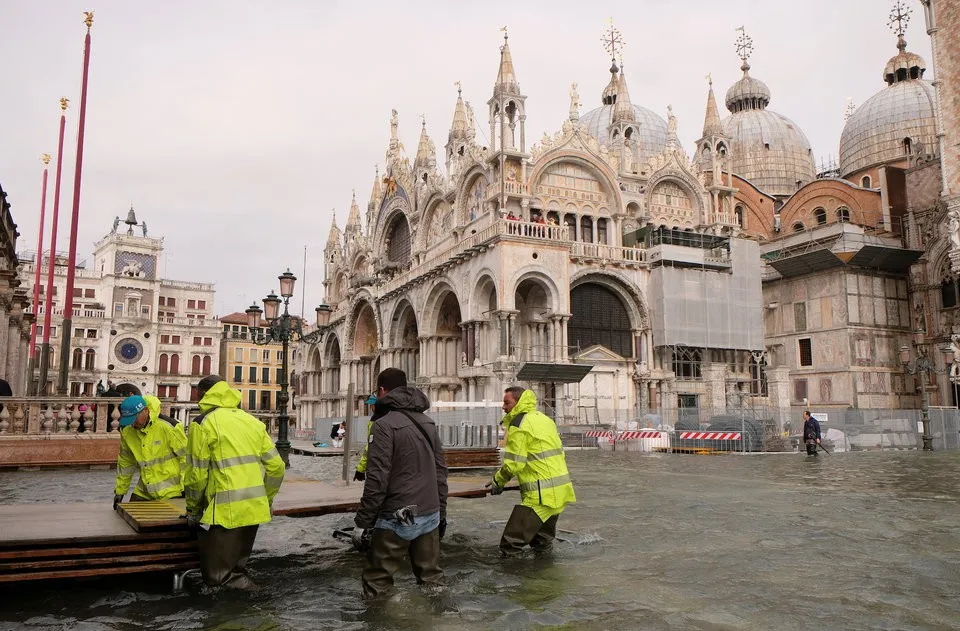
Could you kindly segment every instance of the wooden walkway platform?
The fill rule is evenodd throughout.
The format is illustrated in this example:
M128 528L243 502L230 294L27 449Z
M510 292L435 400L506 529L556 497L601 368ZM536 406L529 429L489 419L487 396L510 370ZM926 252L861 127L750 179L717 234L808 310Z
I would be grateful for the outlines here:
M176 572L198 567L196 535L180 516L184 510L183 499L164 502L134 502L122 504L120 511L112 511L109 502L63 503L38 503L0 506L0 583L154 572ZM345 484L315 481L289 473L272 508L277 516L304 517L353 512L358 509L363 489L362 483ZM450 477L450 498L480 498L488 495L484 486L489 477Z

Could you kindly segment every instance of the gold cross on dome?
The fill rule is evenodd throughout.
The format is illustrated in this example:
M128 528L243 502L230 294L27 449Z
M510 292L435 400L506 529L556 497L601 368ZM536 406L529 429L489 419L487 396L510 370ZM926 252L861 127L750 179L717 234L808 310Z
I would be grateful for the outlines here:
M613 61L618 58L622 59L622 54L625 43L622 34L614 25L612 17L608 21L608 25L605 29L601 41L606 51L610 56Z
M753 47L752 38L746 34L744 26L740 26L736 30L739 34L735 44L738 55L745 64L747 62L753 51Z
M904 36L911 17L912 10L901 0L896 0L889 16L888 26L894 33L900 37Z

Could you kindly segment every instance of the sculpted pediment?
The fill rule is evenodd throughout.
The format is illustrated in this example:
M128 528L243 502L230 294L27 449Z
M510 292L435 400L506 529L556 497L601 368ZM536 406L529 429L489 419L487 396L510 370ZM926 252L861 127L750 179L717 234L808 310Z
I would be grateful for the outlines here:
M582 350L579 354L573 355L573 359L577 361L602 362L621 362L626 361L626 359L602 345L594 345Z

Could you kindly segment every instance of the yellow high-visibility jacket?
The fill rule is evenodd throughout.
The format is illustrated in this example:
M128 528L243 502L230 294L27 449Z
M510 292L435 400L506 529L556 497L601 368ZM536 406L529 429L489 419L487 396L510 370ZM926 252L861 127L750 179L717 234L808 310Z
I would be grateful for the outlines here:
M285 472L284 464L262 422L238 408L241 398L239 391L231 389L226 382L218 382L210 389L199 403L202 416L193 421L189 429L184 483L187 511L205 525L218 525L229 529L269 522L271 518L271 505L280 488Z
M363 452L359 460L356 468L356 472L365 473L367 468L368 450L369 441L372 434L372 429L374 422L372 418L368 423L367 430L367 443L365 444ZM344 446L345 453L349 446Z
M506 429L506 442L503 459L503 464L494 477L494 483L503 488L515 475L519 482L522 500L521 504L533 508L543 521L561 512L566 504L575 502L576 498L565 461L565 457L560 437L554 421L544 414L536 410L536 395L530 390L525 390L511 412L504 416L502 422Z
M182 424L160 417L160 400L147 394L145 398L151 419L141 431L129 425L120 429L121 443L117 464L115 495L124 495L129 488L133 474L139 472L139 481L132 494L150 500L175 498L183 495L182 471L187 441Z

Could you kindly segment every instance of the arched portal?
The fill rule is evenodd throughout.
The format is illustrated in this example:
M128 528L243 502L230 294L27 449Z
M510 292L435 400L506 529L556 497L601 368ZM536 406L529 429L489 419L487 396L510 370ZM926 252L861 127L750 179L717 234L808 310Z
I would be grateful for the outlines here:
M410 383L418 377L420 356L419 333L415 312L409 302L404 301L396 310L391 323L390 349L392 366L404 370Z
M489 364L499 355L505 354L500 345L498 314L498 299L496 283L490 275L483 275L475 286L471 307L471 321L467 323L465 341L465 352L468 365Z
M620 297L611 289L598 283L588 282L576 286L570 292L571 309L572 315L568 325L568 344L581 350L596 345L600 345L627 359L634 356L632 327L629 311Z
M511 336L511 354L521 361L549 362L554 358L551 348L554 344L550 334L552 330L550 325L553 308L550 291L539 279L527 278L519 283L515 291L515 306L518 312Z
M372 306L368 303L364 303L357 313L356 324L354 328L353 351L354 358L358 360L354 373L351 377L355 384L357 392L372 391L376 377L375 364L378 357L379 339L376 321Z
M462 332L460 323L463 319L457 296L451 291L447 291L439 302L436 319L435 334L428 343L427 369L437 380L439 387L432 395L439 400L453 400L459 387L458 368L462 362Z

